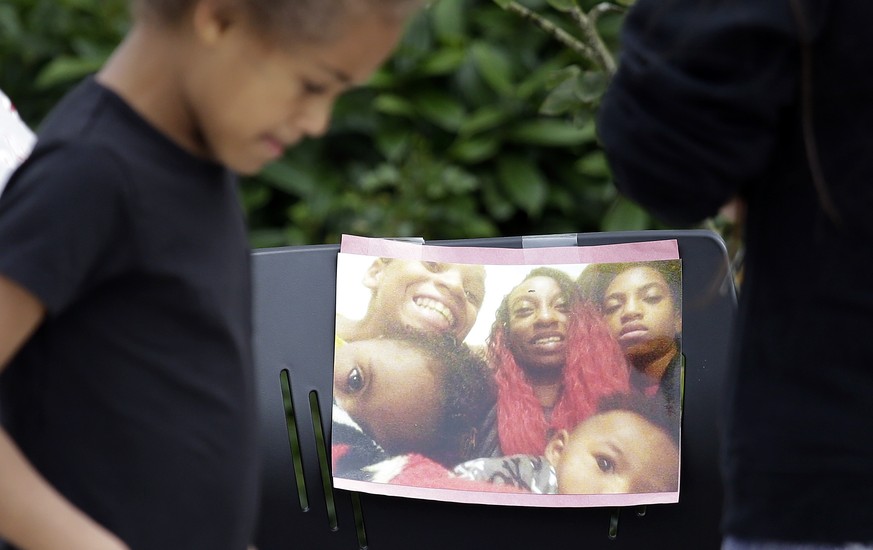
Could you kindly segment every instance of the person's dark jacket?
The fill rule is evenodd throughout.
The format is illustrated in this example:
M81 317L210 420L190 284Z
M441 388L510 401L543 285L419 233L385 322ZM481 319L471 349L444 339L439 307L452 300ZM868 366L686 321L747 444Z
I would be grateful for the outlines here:
M745 222L746 262L730 375L725 394L726 414L724 423L725 533L743 538L794 541L873 541L873 417L867 404L873 394L873 361L866 347L873 335L873 36L873 2L813 0L638 0L625 21L619 69L601 106L598 128L619 189L666 221L685 225L713 215L728 201L738 196L749 205Z

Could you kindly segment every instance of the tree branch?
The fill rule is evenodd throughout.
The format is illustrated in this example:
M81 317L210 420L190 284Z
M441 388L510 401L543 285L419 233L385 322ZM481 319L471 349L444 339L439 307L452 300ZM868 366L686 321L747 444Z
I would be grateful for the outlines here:
M588 43L587 46L592 51L594 61L611 77L616 71L616 64L612 55L606 47L601 38L596 27L596 18L589 17L579 8L575 8L570 11L571 16L582 31L585 38Z
M548 34L552 36L567 47L583 57L599 64L600 55L591 47L583 43L547 19L525 7L517 2L513 0L506 5L507 9L530 21Z
M601 2L589 10L588 16L592 24L596 25L602 15L609 13L623 14L626 10L624 8L608 2Z

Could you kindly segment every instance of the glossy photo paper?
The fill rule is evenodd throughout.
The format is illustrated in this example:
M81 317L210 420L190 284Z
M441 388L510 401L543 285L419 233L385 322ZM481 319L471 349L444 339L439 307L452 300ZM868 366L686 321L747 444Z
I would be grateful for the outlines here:
M681 265L676 240L601 246L518 249L444 247L344 235L338 258L333 406L331 444L334 486L346 490L449 501L524 506L619 506L677 502L679 496L681 389Z

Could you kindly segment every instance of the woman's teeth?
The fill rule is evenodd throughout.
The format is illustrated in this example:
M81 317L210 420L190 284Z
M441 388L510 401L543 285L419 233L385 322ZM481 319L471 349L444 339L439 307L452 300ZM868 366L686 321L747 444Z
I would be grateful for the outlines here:
M449 325L453 325L455 320L454 315L448 307L440 301L425 297L416 297L414 302L417 306L435 311L445 318Z

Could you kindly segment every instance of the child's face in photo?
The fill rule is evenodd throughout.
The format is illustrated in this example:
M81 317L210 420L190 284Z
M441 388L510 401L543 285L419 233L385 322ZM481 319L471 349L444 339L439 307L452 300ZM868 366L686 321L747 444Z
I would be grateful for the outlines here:
M349 342L337 348L335 356L334 379L334 400L379 444L388 451L402 452L422 449L432 441L440 423L442 410L441 380L431 358L408 342L386 339L374 339Z
M373 291L371 310L374 315L381 317L386 330L406 329L429 334L451 334L459 341L463 340L474 325L485 294L485 271L482 265L444 263L395 259L377 259L368 271L363 284Z
M569 304L557 282L549 276L536 276L528 279L513 289L508 298L509 317L508 336L509 346L518 363L525 368L562 368L566 361L566 346Z
M679 451L672 439L662 430L637 414L629 411L617 410L595 415L577 426L571 434L562 429L549 443L546 450L546 458L555 466L558 480L558 492L564 494L596 494L619 493L668 492L678 490Z
M618 274L607 287L602 308L610 331L628 356L642 355L673 342L681 329L680 317L672 294L663 276L655 269L645 266L631 268Z
M200 8L195 15L196 29L202 55L186 78L186 85L198 99L187 106L198 126L193 130L209 157L242 174L256 173L268 162L278 159L285 149L307 136L318 136L326 132L334 100L349 87L364 82L388 55L398 40L403 27L402 22L391 23L379 16L360 17L340 30L335 40L324 44L300 45L293 48L269 44L242 20Z

